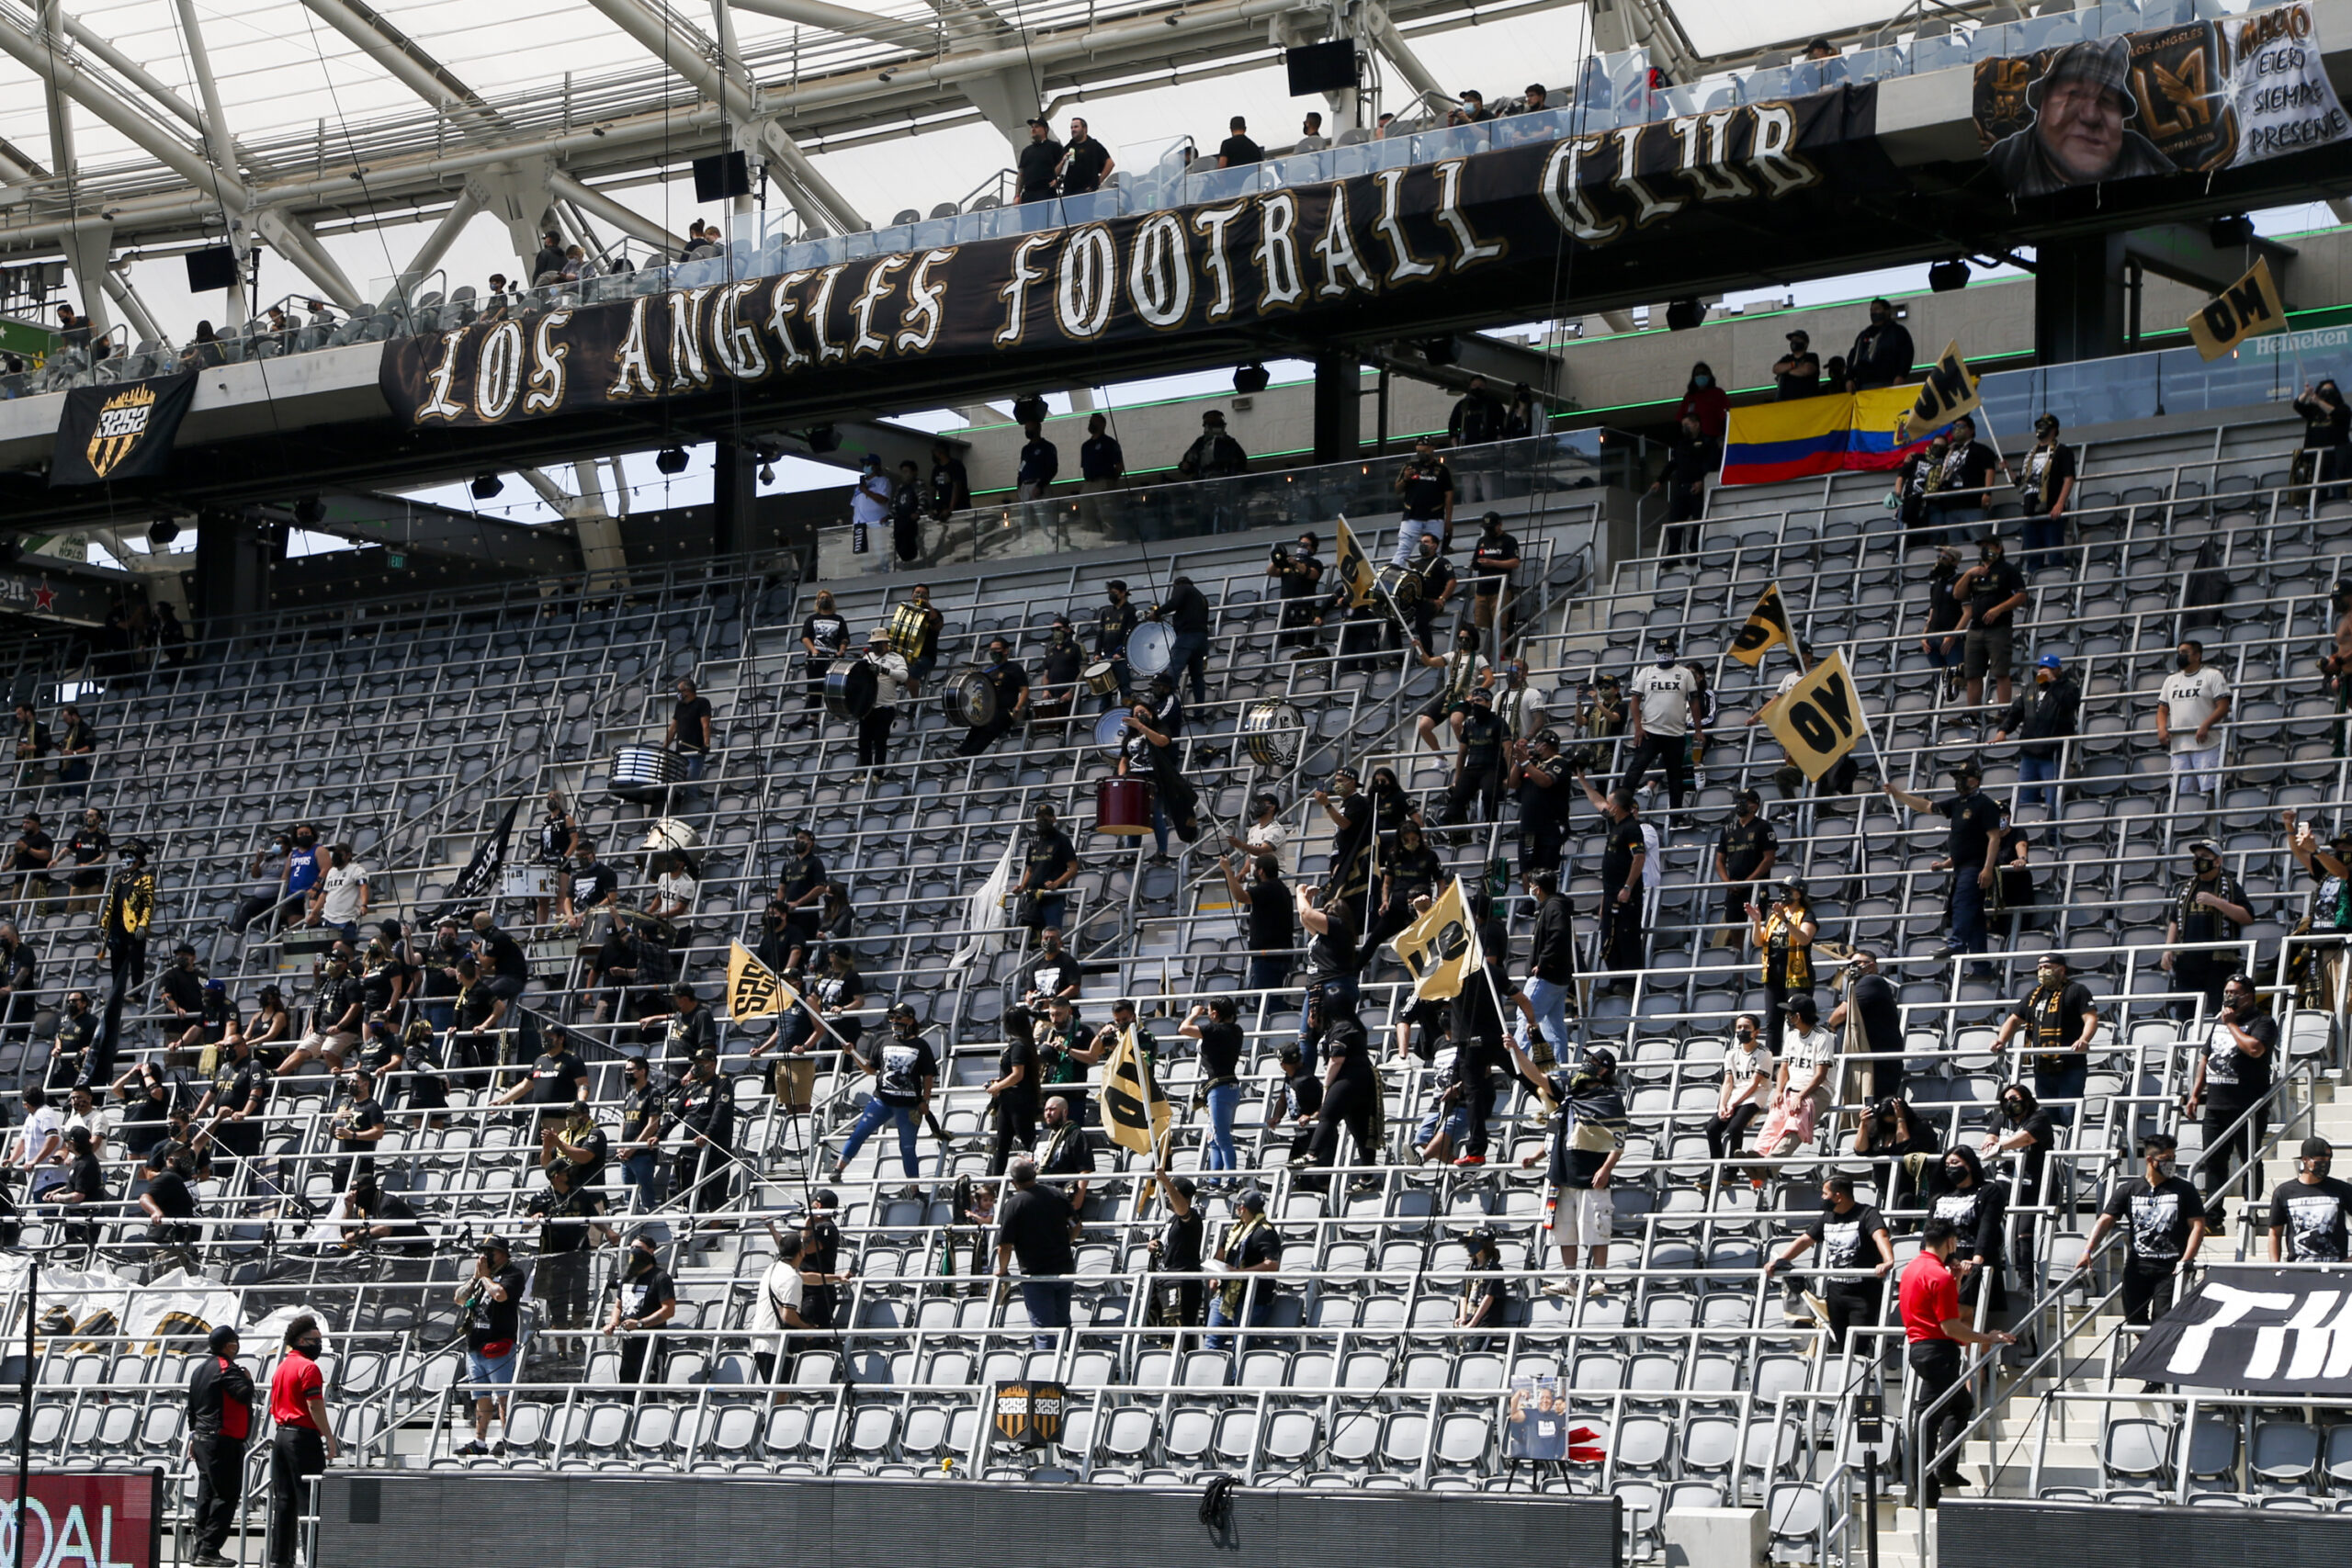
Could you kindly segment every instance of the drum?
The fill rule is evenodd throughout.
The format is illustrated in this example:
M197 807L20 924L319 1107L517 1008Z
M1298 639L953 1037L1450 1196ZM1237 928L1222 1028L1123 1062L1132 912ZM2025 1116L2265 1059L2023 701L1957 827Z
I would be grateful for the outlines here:
M662 818L653 822L640 846L640 850L656 852L677 851L692 852L701 845L699 830L689 823L674 818Z
M1147 679L1167 671L1171 664L1175 639L1174 630L1166 622L1151 621L1138 625L1127 640L1126 659L1132 671Z
M1245 710L1238 730L1249 754L1261 768L1275 769L1290 766L1298 757L1306 730L1303 713L1290 704L1264 699L1252 704Z
M503 867L500 896L504 898L552 898L556 896L557 881L555 869L549 866L510 862Z
M607 792L622 798L639 801L657 800L665 795L669 787L683 779L685 771L683 757L655 745L625 745L616 750L612 761Z
M1087 664L1081 673L1081 679L1088 691L1096 695L1108 696L1115 694L1118 690L1118 682L1114 661L1104 660Z
M916 657L922 647L927 618L925 610L910 602L895 607L885 625L888 643L895 651L910 660Z
M1125 838L1151 833L1151 786L1148 780L1131 777L1110 777L1098 781L1095 831Z
M942 694L943 706L950 718L976 729L989 726L997 716L998 702L995 687L986 676L977 671L967 671L947 681Z
M1114 707L1098 716L1094 726L1094 739L1099 748L1109 756L1115 758L1123 753L1125 739L1129 733L1124 722L1130 710L1125 707Z
M877 676L873 663L862 657L838 660L830 666L825 676L824 702L829 713L837 719L859 721L874 707L878 692Z
M1409 613L1419 605L1425 584L1420 576L1408 568L1392 565L1381 569L1375 580L1376 592L1385 601L1393 604L1399 612Z

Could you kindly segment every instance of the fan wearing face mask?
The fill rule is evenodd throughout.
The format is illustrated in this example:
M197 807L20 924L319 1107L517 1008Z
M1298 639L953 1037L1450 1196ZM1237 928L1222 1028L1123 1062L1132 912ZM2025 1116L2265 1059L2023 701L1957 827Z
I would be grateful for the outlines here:
M286 1351L271 1377L270 1411L275 1427L270 1461L269 1568L291 1568L296 1557L300 1516L308 1495L308 1483L336 1459L339 1448L323 1401L323 1376L317 1360L323 1348L323 1336L316 1317L306 1314L296 1317L285 1330Z
M2177 1173L2177 1141L2166 1134L2150 1134L2143 1139L2142 1174L2116 1183L2075 1266L2078 1271L2088 1268L2111 1230L2123 1226L2126 1248L2121 1292L2126 1322L2143 1326L2169 1309L2177 1293L2176 1278L2193 1265L2208 1229L2207 1213L2194 1186Z
M2069 1125L2086 1085L2088 1048L2100 1017L2088 987L2072 977L2069 963L2063 954L2046 953L2037 963L2034 987L2016 1003L1995 1041L1994 1049L2002 1052L2021 1034L2025 1035L2036 1099L2053 1102L2048 1109L2053 1121Z
M2221 671L2205 663L2203 645L2196 639L2185 639L2177 649L2176 672L2165 679L2160 689L2155 716L2156 739L2170 754L2178 792L2201 794L2211 804L2218 792L2222 746L2222 727L2233 707L2229 684Z
M2346 1262L2347 1255L2347 1217L2352 1215L2352 1185L2331 1177L2333 1145L2324 1138L2314 1136L2304 1139L2300 1148L2297 1177L2276 1189L2270 1200L2268 1224L2268 1256L2273 1262Z
M2172 989L2201 996L2208 1016L2222 1008L2226 982L2243 960L2243 953L2204 944L2234 942L2255 917L2251 896L2222 864L2220 845L2209 839L2199 839L2189 844L2191 873L2174 886L2161 968L2172 976ZM2180 1017L2192 1017L2193 1002L2176 1004Z

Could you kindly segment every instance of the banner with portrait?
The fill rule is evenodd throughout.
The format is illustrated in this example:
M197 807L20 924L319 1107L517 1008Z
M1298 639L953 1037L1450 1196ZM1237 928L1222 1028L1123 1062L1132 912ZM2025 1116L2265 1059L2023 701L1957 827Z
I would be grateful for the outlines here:
M2342 141L2352 130L2326 72L2310 0L2235 16L2069 41L2034 53L1983 60L1974 66L1972 116L1996 187L2016 199L2028 200L2113 181L2177 174L2207 174Z

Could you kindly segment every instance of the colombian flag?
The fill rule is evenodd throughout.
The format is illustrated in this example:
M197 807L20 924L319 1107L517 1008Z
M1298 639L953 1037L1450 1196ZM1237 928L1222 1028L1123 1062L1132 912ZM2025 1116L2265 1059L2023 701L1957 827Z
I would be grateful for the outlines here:
M1914 440L1904 437L1901 423L1917 400L1917 388L1897 387L1849 394L1838 394L1733 408L1730 412L1721 482L1729 485L1762 483L1843 471L1893 469L1936 434L1929 431Z

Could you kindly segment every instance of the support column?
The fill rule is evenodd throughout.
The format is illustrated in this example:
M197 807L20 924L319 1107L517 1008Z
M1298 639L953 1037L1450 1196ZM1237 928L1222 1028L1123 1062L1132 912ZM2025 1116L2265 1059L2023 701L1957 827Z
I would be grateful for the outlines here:
M1353 353L1331 352L1316 356L1312 428L1313 461L1319 464L1347 461L1358 457L1361 444L1361 366Z
M2067 363L2122 354L2127 348L2127 299L2124 273L2126 234L2119 232L2048 243L2037 247L2035 287L2035 344L2038 360L2043 364Z
M747 552L755 547L756 470L758 461L750 447L722 440L714 443L712 553L724 556Z
M192 611L197 637L217 637L233 632L240 620L258 615L268 608L272 546L254 519L240 511L207 510L198 517Z

